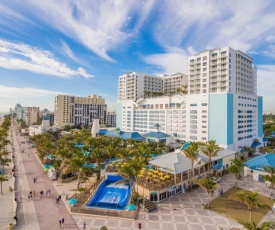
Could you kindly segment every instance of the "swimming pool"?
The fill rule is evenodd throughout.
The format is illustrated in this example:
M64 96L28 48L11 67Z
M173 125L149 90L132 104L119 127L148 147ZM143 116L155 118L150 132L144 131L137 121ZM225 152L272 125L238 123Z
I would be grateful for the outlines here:
M113 176L109 175L102 183L97 190L95 195L94 196L86 206L92 208L102 208L109 209L124 210L126 205L127 205L130 195L130 188L129 184L116 184L117 181L122 180L124 179L118 176Z

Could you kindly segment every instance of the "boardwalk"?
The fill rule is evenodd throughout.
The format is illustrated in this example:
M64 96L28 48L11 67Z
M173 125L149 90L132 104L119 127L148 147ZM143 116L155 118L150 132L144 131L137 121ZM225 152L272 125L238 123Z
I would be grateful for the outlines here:
M63 218L65 219L65 223L61 228L78 229L71 215L63 202L66 197L62 197L62 201L57 205L55 201L57 194L57 192L53 185L53 183L46 175L43 170L40 162L37 157L33 152L29 145L21 142L25 142L25 137L19 135L16 128L13 126L12 131L14 135L13 141L15 150L15 156L18 162L18 177L19 179L18 188L19 192L22 186L21 199L20 198L20 193L18 192L19 207L17 215L18 217L18 224L17 222L18 229L39 229L43 230L50 229L60 229L59 220ZM39 192L42 191L51 190L50 195L46 196L45 195L40 198ZM35 190L35 196L32 198L28 198L29 192ZM33 178L37 178L37 182L34 184Z

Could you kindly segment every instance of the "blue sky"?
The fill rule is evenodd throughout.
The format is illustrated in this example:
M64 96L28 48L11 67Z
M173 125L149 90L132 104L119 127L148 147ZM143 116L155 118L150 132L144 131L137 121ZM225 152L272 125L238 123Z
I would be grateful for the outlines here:
M1 0L0 5L0 112L5 112L19 102L23 106L38 106L52 110L54 106L54 95L59 94L66 94L84 96L93 94L102 95L106 100L109 110L114 110L117 97L117 86L118 76L125 72L132 71L142 72L151 74L162 73L172 74L177 72L188 73L187 57L207 49L229 46L235 49L239 49L251 56L258 68L258 94L264 96L264 111L275 112L275 1L269 0L233 0L229 1L217 0L195 0L191 1L179 0L109 0L84 0L80 1L60 0L37 1L33 0Z

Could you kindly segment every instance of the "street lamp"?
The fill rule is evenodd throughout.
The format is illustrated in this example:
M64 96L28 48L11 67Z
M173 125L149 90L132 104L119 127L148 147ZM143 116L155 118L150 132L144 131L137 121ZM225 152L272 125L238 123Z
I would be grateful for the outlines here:
M19 191L20 196L20 199L22 199L21 193L22 191L22 182L20 178L19 183L20 190L19 188L20 193Z

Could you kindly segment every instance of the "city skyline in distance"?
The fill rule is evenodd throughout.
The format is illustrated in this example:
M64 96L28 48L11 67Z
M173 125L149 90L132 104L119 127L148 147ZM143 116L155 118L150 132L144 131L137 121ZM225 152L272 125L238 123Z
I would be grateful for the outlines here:
M231 1L226 3L213 1L193 1L189 3L181 1L123 1L92 1L88 2L58 1L50 1L39 3L28 1L23 3L6 1L0 3L1 20L0 39L0 113L6 112L18 102L23 106L38 106L54 110L54 96L58 94L85 96L96 94L106 99L109 111L114 110L117 99L117 85L119 75L132 71L150 74L173 74L177 72L188 74L188 57L204 50L229 46L244 52L253 58L258 70L258 94L264 96L264 111L275 112L275 83L274 79L275 65L275 14L274 16L275 3L271 1Z

